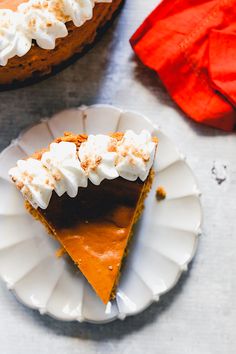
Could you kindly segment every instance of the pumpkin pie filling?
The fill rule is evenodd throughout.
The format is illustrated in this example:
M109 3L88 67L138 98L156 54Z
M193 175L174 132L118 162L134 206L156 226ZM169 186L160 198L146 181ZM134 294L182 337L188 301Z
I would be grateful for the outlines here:
M142 193L145 189L144 185L141 181L131 182L121 178L111 181L105 180L98 186L94 186L91 182L87 188L80 188L78 195L74 200L67 196L59 197L54 194L47 209L38 211L42 219L49 227L51 231L87 279L103 302L107 303L112 296L112 292L115 287L132 229L135 219L143 201ZM28 208L32 210L28 204Z

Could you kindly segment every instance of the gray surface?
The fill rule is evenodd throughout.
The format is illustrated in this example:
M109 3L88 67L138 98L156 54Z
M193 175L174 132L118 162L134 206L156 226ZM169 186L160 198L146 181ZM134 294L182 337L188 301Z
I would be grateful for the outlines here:
M111 324L99 326L75 323L61 323L48 317L44 317L20 304L1 282L0 287L0 354L63 353L113 353L208 354L236 353L236 286L235 273L236 265L235 204L236 188L236 143L235 134L225 134L219 131L200 126L187 120L171 101L154 74L145 68L134 59L127 40L158 0L128 0L121 15L99 43L86 56L58 75L36 85L15 91L0 93L0 147L4 148L24 128L43 117L65 108L82 104L101 103L111 103L126 108L139 110L161 126L165 133L187 154L189 163L197 175L203 195L204 219L204 229L197 254L188 273L184 275L178 285L167 295L140 315L128 319L123 322L117 321ZM214 160L218 166L226 165L226 180L218 184L213 170Z

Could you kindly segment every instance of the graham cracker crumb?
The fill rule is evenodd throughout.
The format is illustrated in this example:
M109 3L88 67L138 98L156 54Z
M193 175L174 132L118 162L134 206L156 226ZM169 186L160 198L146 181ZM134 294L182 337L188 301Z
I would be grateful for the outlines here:
M62 247L60 248L56 251L56 256L57 258L61 258L65 253L66 255L66 250Z
M164 200L166 197L166 192L164 188L165 187L159 186L156 191L156 199L159 201Z
M121 141L123 139L124 135L124 133L120 132L113 132L115 133L111 133L110 135L112 138L118 140L116 141Z

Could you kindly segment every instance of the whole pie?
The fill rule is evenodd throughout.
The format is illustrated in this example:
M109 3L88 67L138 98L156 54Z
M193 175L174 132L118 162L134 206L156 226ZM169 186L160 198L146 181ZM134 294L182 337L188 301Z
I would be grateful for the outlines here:
M127 248L133 231L133 227L141 214L144 205L144 201L151 187L154 173L152 169L157 147L157 139L152 137L146 130L136 135L132 130L124 133L114 133L110 135L76 135L68 133L52 142L49 147L38 152L25 160L19 160L16 167L12 168L9 173L13 181L26 199L26 207L33 216L44 224L50 233L54 235L63 249L78 267L105 305L110 299L114 298L123 260L127 253Z
M123 0L0 0L0 86L10 85L15 82L19 82L49 74L53 68L66 61L76 53L81 53L86 47L94 41L98 30L106 24L121 4Z

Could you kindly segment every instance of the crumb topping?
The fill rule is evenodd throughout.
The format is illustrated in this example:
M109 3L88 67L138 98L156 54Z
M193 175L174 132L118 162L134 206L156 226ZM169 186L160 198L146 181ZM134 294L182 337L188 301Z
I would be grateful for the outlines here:
M156 191L156 199L159 201L164 200L166 197L166 192L164 188L165 187L159 186Z

